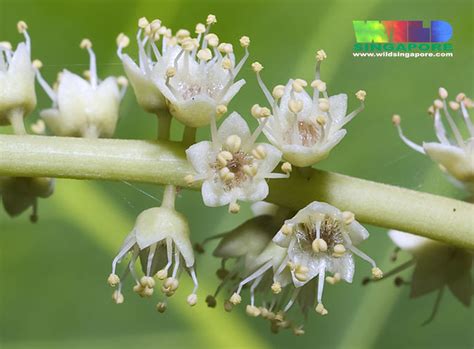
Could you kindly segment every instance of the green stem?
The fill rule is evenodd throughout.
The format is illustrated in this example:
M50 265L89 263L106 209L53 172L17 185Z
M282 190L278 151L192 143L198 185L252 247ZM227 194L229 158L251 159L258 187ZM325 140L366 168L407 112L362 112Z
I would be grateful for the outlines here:
M9 120L15 134L18 135L25 135L27 134L24 123L24 114L23 110L19 109L14 109L9 112L8 117Z
M166 185L165 188L163 196L162 204L161 206L166 208L173 209L174 209L175 205L176 195L177 193L176 186L172 185Z
M405 231L455 245L460 247L474 250L474 205L461 201L351 177L339 174L316 170L312 171L307 179L295 171L289 180L271 180L268 201L293 209L300 209L310 202L316 200L326 202L341 209L354 212L359 221L378 226ZM20 177L56 177L80 179L96 179L132 181L187 186L183 177L194 172L186 160L183 145L172 142L101 139L90 139L55 137L0 135L0 175ZM197 190L200 186L196 184L192 187Z
M158 140L165 141L170 139L170 133L171 121L172 119L170 114L164 112L160 114L157 114L158 124Z
M186 126L185 125L185 130L184 128L182 143L185 148L187 148L191 146L191 145L195 143L197 129L192 127Z

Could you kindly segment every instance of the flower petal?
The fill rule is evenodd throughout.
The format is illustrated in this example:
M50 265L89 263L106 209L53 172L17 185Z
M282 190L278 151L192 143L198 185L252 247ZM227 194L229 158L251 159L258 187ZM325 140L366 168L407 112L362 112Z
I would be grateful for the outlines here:
M227 138L232 135L236 135L241 138L243 144L249 138L251 134L247 122L236 112L234 112L226 118L220 126L218 130L218 134L217 137L220 143L224 144Z
M199 174L206 174L210 169L210 159L212 152L213 154L212 147L212 143L208 141L203 141L190 146L186 151L186 155L188 160L191 164L195 171Z

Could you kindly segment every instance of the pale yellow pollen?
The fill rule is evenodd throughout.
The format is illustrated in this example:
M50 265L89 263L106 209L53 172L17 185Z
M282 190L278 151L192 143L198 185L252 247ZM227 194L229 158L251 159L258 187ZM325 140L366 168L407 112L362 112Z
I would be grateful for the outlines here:
M275 313L274 320L275 320L280 322L284 320L285 313L281 311L279 311L276 315Z
M138 293L136 294L140 294L142 293L144 289L142 285L140 284L136 284L133 288L133 292Z
M271 285L271 289L274 294L279 294L282 290L281 284L279 282L275 282Z
M165 73L167 78L170 78L175 76L176 74L176 69L173 67L169 67L167 68Z
M197 48L197 44L195 40L196 39L194 39L187 37L188 38L184 38L181 42L181 46L184 50L189 52L190 51L195 50L193 49Z
M84 70L82 74L86 80L90 80L91 76L91 74L90 70Z
M233 158L233 156L231 152L227 151L222 151L218 154L217 159L218 161L221 166L227 166L228 161L232 160Z
M302 282L307 281L308 277L308 274L307 276L309 269L305 266L301 265L297 265L295 269L295 274L296 279Z
M250 44L250 38L247 36L242 36L239 41L241 46L245 48L247 48Z
M339 257L343 255L346 251L346 248L341 244L336 244L333 249L334 253L333 255L337 257Z
M184 177L184 181L185 181L187 185L192 185L195 181L194 176L192 175L187 175Z
M198 23L195 28L195 32L196 34L200 34L204 33L206 29L204 24L200 23Z
M334 285L341 281L341 277L339 273L336 273L332 276L327 276L325 280L329 283L329 284Z
M261 313L260 309L255 306L251 305L247 305L246 308L246 313L250 316L254 317L258 317Z
M83 49L88 49L92 48L92 42L88 39L86 38L82 40L80 44L80 48Z
M40 119L35 122L35 123L31 125L31 130L36 134L41 135L45 134L46 130L46 126L44 121L41 119Z
M140 285L141 283L142 287L154 288L155 284L155 282L153 278L149 276L143 276L140 280Z
M320 239L314 239L312 243L312 250L317 253L322 252L326 252L328 248L327 243L324 239L318 238Z
M327 315L328 313L327 309L326 309L322 303L318 303L315 309L317 313L321 314L322 315Z
M17 23L17 29L20 34L23 34L28 28L28 26L25 21L21 20Z
M383 277L383 273L381 269L377 267L373 267L375 268L372 268L371 273L372 271L372 276L376 279L381 279Z
M231 172L229 168L225 167L223 167L223 168L219 170L219 175L221 179L225 182L229 182L233 180L235 178L235 174Z
M252 150L252 152L251 152L253 157L259 160L264 160L267 154L264 146L262 145L258 145L257 147Z
M431 105L427 110L428 114L432 116L435 114L435 109L433 105Z
M240 210L240 205L238 203L234 202L232 203L230 203L228 208L228 212L234 214L238 213Z
M282 172L288 175L292 172L292 165L288 162L284 162L281 167Z
M124 76L121 76L117 77L117 84L122 87L124 87L128 86L128 79Z
M159 270L156 274L156 276L159 280L163 280L167 278L168 277L168 273L167 270L163 269Z
M239 294L235 293L233 293L229 300L233 305L236 305L241 303L241 296Z
M227 107L225 105L221 104L216 107L216 113L219 117L220 116L224 115L227 111Z
M142 295L145 297L151 297L153 295L154 291L154 289L153 288L145 287L143 290Z
M191 306L193 306L197 304L197 299L198 301L197 295L193 293L194 294L190 294L187 298L187 303Z
M112 297L113 301L117 304L122 304L124 301L124 297L122 293L119 291L117 290L113 292Z
M242 144L242 141L240 137L236 135L232 135L228 137L225 142L226 148L233 153L235 153L239 151Z
M343 212L342 213L342 219L344 223L344 224L348 225L352 223L355 219L355 214L349 211L345 211Z
M155 19L150 23L151 29L153 32L157 32L161 26L161 21L159 19Z
M211 14L210 13L207 17L206 22L207 25L209 25L213 24L217 22L217 19L215 15Z
M289 110L293 113L299 113L303 108L303 103L301 100L291 99L288 103Z
M179 29L176 33L176 37L181 40L184 39L189 38L190 36L190 32L188 30L184 29Z
M263 67L259 62L255 62L251 64L252 70L257 73L259 73L263 68Z
M142 29L143 29L149 25L149 22L146 17L141 17L140 19L139 17L138 23L138 27Z
M460 104L456 102L452 101L450 101L449 104L450 108L455 111L459 110L460 106Z
M324 126L327 122L327 117L323 115L320 115L316 117L316 121L319 125Z
M130 44L130 40L128 36L127 37L124 33L120 33L117 37L116 40L117 46L121 48L125 48L126 47Z
M329 103L328 99L324 98L320 98L318 102L319 102L318 105L319 109L323 112L325 112L329 111Z
M164 313L165 312L167 308L167 304L163 302L158 302L156 306L156 310L160 313Z
M164 282L162 287L162 291L163 291L166 293L171 291L172 292L176 290L178 288L179 284L178 280L177 279L172 277L168 277Z
M437 99L434 102L434 107L438 109L444 108L443 107L443 102L441 100Z
M274 87L272 91L272 96L277 100L279 100L284 94L284 92L285 86L281 85L278 85Z
M12 50L12 46L10 42L5 41L1 41L3 42L0 42L0 47L2 47L7 50L11 51Z
M213 33L212 33L205 35L205 40L208 42L209 46L213 47L217 47L219 44L219 39L217 35Z
M439 93L440 98L444 100L445 99L448 97L448 93L446 89L442 87L440 87L438 91Z
M288 225L289 224L284 224L281 229L282 233L287 236L291 235L293 233L293 229L292 226Z
M318 50L316 53L316 57L317 61L322 61L326 59L327 57L327 56L324 50Z
M32 66L36 69L41 69L43 67L43 63L40 60L36 59L32 62Z
M120 282L120 279L118 275L114 274L111 273L108 278L107 280L108 284L112 287L116 287Z
M299 79L297 79L293 81L292 86L293 90L298 93L303 91L304 90L304 86L300 83Z
M301 336L305 334L305 333L304 329L300 326L298 327L294 327L293 330L293 334L297 336Z
M197 56L200 60L205 61L209 61L212 57L212 51L211 53L210 49L206 48L207 49L202 49L198 51Z
M462 101L466 98L466 95L464 93L460 93L456 96L456 100L459 104Z
M395 113L392 117L392 122L395 126L399 126L401 122L401 118L400 115L396 114Z
M356 95L355 93L357 99L361 101L365 101L366 95L367 95L366 91L362 90L360 90L356 92Z
M257 174L258 170L258 168L256 166L244 165L243 168L242 168L245 174L251 177L253 177Z
M231 60L227 57L226 57L222 59L222 68L226 70L228 70L232 69L233 65Z
M256 118L265 118L270 116L271 115L271 111L268 108L264 107L259 106L261 105L256 104L252 106L251 111L252 116Z

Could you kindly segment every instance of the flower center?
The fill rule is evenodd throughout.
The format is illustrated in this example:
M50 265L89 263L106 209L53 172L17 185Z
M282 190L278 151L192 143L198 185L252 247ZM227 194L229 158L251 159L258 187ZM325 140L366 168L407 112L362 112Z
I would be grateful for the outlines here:
M344 244L344 241L339 221L329 216L325 216L321 222L320 231L320 238L326 242L328 250L333 250L335 245ZM305 243L310 251L312 249L311 244L317 237L317 231L316 227L315 222L310 222L306 223L299 223L296 230L298 239L305 242Z
M320 127L316 124L310 122L298 121L298 125L297 123L299 137L302 145L305 146L309 147L314 145L320 138Z

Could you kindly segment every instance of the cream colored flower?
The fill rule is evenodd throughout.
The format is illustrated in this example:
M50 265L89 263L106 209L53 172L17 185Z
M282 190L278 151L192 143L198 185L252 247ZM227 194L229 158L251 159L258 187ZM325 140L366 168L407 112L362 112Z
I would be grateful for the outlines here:
M108 77L104 81L100 81L97 75L96 60L90 40L84 39L81 43L81 48L87 49L90 57L90 69L86 73L87 80L66 70L61 73L57 85L53 90L42 77L38 67L36 71L38 81L53 102L52 108L43 110L39 113L49 129L57 136L70 136L94 138L105 137L111 137L114 133L118 119L120 102L126 90L127 82L125 78Z
M400 125L401 121L400 116L396 115L392 116L392 121L397 128L401 138L408 146L416 151L429 156L432 160L436 162L443 171L460 183L468 190L474 191L474 127L469 115L468 110L474 106L473 102L462 93L458 94L455 100L447 102L448 94L445 88L440 88L439 93L440 99L435 100L429 111L434 120L434 129L439 142L424 142L421 146L408 139L404 134ZM451 113L458 114L458 118L464 121L468 134L467 138L463 137L461 131ZM448 128L445 127L445 121L448 125Z
M124 299L121 291L124 279L131 273L136 283L134 291L143 297L149 297L154 293L155 281L154 276L163 281L162 292L168 297L173 296L179 285L178 277L182 273L184 260L184 267L190 274L194 283L194 288L188 299L189 305L195 305L197 300L196 292L198 287L198 283L194 268L195 261L192 247L189 237L189 227L186 218L174 209L176 190L174 186L166 186L165 195L162 206L149 209L144 211L138 216L134 227L131 232L126 238L112 264L112 270L107 282L113 287L119 286L112 296L116 303L122 303ZM131 257L123 274L119 277L116 272L117 264L130 253ZM134 265L139 258L145 276L139 278L135 273Z
M310 166L326 158L330 152L342 139L347 132L343 127L364 109L365 91L357 91L356 96L362 104L359 108L347 115L347 94L329 96L326 87L326 83L320 80L320 65L326 54L317 56L316 73L315 79L311 84L313 91L312 97L304 90L308 83L301 79L290 79L286 85L276 85L271 94L259 75L263 67L258 63L254 63L252 66L257 75L258 82L268 102L272 108L272 114L263 130L270 142L282 151L284 159L296 166L303 167Z
M172 66L174 61L180 50L177 44L176 38L172 36L171 30L161 25L161 21L156 19L149 23L143 16L138 23L139 29L136 37L138 46L138 62L136 63L129 55L122 52L124 48L128 46L130 42L129 38L122 33L117 37L118 55L123 64L127 76L134 90L138 104L146 111L155 114L159 114L168 109L165 98L157 86L155 81L165 76L168 68ZM161 51L158 46L161 40Z
M188 160L197 174L185 177L189 182L198 181L203 181L201 193L205 205L213 207L229 205L229 211L235 213L239 211L238 201L245 201L254 202L263 200L268 194L269 190L266 178L287 178L287 175L272 172L280 162L281 152L272 145L264 143L256 143L256 140L261 131L261 127L252 134L246 122L238 113L234 112L223 122L218 131L214 120L211 126L212 141L203 141L193 145L187 149L186 153Z
M209 19L214 17L209 15L206 28L199 24L196 28L197 38L192 38L187 30L178 31L176 35L180 49L178 55L174 58L172 66L163 74L156 79L156 84L169 103L169 110L174 117L185 125L194 128L208 125L213 117L220 117L223 113L218 110L226 106L239 91L241 87L245 84L245 80L234 81L244 64L248 56L248 48L250 41L247 37L241 37L240 44L245 50L245 55L240 62L236 63L232 45L228 43L220 43L217 35L209 32L211 25L216 22Z
M0 126L5 125L12 124L16 133L25 133L23 122L23 118L29 114L36 106L36 98L34 82L35 78L35 73L31 61L31 41L27 31L27 26L25 22L20 21L17 26L20 33L24 35L26 41L19 44L15 50L13 50L11 44L7 42L0 42Z

